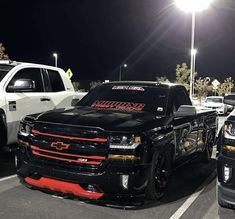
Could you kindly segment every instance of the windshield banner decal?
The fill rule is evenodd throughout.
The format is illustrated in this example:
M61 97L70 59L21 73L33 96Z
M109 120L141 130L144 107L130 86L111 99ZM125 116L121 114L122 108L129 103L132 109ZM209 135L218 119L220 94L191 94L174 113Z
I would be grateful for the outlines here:
M103 109L111 108L126 111L142 111L145 106L145 104L139 103L122 102L112 101L102 101L96 100L91 106L91 107L98 108L105 108Z
M138 91L142 91L142 92L146 90L142 87L138 86L114 86L113 85L112 90L123 90Z

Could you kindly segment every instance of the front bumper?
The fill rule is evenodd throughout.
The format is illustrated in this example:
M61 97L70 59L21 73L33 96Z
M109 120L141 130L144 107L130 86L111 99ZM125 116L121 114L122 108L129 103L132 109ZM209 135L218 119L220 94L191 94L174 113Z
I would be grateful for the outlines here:
M225 114L225 108L223 107L213 107L205 106L206 108L216 110L218 114L222 115Z
M218 183L217 187L218 191L218 197L224 202L235 206L235 159L228 157L227 157L220 153L217 159L217 167ZM224 167L226 167L230 168L230 177L228 181L226 182L224 182Z
M147 183L147 177L149 169L149 165L137 165L127 166L119 164L119 165L110 163L105 169L100 172L82 172L77 169L64 169L61 167L51 166L47 163L34 161L28 156L27 151L28 150L17 150L17 173L23 182L39 189L52 191L56 193L68 194L79 197L83 199L96 200L114 200L136 202L143 200ZM124 175L128 176L128 188L124 188L122 181L122 176Z
M218 196L224 203L229 204L235 206L235 189L231 189L224 186L220 183L218 182L217 186Z

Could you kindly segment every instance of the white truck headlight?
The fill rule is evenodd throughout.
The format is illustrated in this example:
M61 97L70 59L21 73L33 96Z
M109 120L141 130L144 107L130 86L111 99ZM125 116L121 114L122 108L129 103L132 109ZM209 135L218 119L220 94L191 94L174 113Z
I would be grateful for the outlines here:
M137 148L140 144L141 142L141 138L140 136L128 135L123 135L121 136L110 136L110 148L115 149L133 149Z
M32 127L29 125L23 122L21 122L19 128L19 134L23 136L27 136L26 137L30 134Z

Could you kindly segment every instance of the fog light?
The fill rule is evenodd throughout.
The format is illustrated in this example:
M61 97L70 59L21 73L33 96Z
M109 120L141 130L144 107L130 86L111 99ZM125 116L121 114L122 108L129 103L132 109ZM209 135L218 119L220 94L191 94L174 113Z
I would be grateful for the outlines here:
M232 173L232 168L225 166L224 167L224 182L226 183L231 179Z
M128 189L129 175L121 175L121 184L124 189Z

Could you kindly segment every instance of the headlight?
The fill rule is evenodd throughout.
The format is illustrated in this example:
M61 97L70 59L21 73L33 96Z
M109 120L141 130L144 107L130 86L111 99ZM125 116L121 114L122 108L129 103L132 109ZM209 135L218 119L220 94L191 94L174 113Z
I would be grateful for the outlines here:
M23 122L21 122L19 128L19 134L27 137L30 133L31 129L31 126Z
M117 149L134 149L138 147L140 145L141 141L141 137L139 136L130 135L132 136L126 136L122 135L124 136L110 136L110 148Z
M235 123L226 122L224 126L225 136L226 138L226 134L233 136L235 136Z

